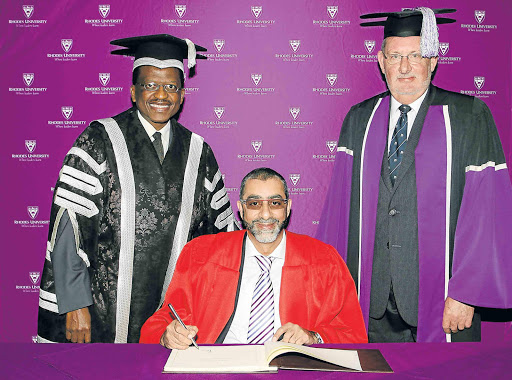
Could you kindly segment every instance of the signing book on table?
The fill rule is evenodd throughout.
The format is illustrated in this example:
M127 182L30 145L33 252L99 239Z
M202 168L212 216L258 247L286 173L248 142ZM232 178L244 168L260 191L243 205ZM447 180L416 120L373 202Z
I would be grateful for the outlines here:
M262 372L275 372L279 369L344 371L358 371L365 372L369 370L362 368L358 351L376 351L377 355L373 355L373 360L379 362L380 366L371 366L370 371L387 372L393 372L378 350L352 350L317 348L287 343L269 341L262 345L206 346L200 346L198 351L194 346L184 350L173 350L166 363L163 372L194 373L239 373Z

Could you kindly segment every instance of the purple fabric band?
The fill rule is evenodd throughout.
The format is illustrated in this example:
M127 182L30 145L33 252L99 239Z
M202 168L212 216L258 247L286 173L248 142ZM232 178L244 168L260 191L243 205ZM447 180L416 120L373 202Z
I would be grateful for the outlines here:
M360 252L361 266L359 279L360 283L359 295L361 307L366 327L368 326L369 316L371 281L374 245L380 176L384 151L386 147L387 136L389 120L389 103L390 97L388 96L382 100L374 114L371 124L368 128L364 153L361 166L363 168L362 175L361 188L362 200L361 227L360 231L361 235Z
M444 287L445 283L446 227L446 196L447 162L447 147L446 132L442 106L431 106L424 122L420 140L415 151L415 158L417 193L418 223L419 265L419 288L418 327L417 336L418 342L446 342L446 336L442 329L442 322L445 294Z
M319 226L316 237L328 244L333 245L346 263L347 257L348 233L351 189L353 161L353 156L344 151L338 151L337 153L328 195L327 194L325 207L328 211L324 210L324 214L328 214L328 218L325 218Z
M473 305L495 308L512 308L512 248L510 242L512 211L512 192L509 174L507 169L495 170L494 165L479 171L467 171L464 192L464 196L459 213L456 236L454 245L453 264L454 271L449 284L449 296L455 299Z

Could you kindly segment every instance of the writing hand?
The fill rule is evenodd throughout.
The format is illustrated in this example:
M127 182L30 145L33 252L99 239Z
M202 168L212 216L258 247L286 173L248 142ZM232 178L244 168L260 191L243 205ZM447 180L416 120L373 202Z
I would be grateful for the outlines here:
M167 327L160 340L160 344L165 347L171 349L187 349L192 343L192 338L196 336L198 329L196 326L192 326L186 325L186 330L177 320L173 320Z
M277 330L272 339L273 342L276 342L280 336L284 334L284 335L281 341L285 343L291 343L301 345L308 344L314 344L318 343L314 333L299 326L299 325L288 322Z
M442 326L445 333L456 333L461 330L471 327L473 317L474 313L474 307L460 302L451 298L452 297L447 297L445 303Z
M91 343L91 317L87 306L83 308L79 309L66 313L66 339L74 343Z

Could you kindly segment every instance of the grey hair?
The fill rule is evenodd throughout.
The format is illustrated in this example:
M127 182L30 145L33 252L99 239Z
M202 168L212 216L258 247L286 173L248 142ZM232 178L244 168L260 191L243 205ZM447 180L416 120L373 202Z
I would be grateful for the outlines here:
M285 197L287 200L289 195L288 191L288 187L286 182L283 176L274 170L266 167L262 167L253 170L246 175L243 179L240 186L239 195L239 199L242 199L245 190L246 182L251 179L256 179L260 180L265 181L271 178L275 178L279 179L282 183L284 189Z
M383 39L381 46L381 51L384 52L386 44L386 40L388 38Z

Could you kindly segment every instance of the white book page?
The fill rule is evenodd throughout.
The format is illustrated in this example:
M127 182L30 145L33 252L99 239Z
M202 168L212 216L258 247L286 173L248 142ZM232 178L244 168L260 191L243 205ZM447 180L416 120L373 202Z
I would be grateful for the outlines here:
M241 345L237 346L200 346L199 350L192 346L185 350L172 350L164 368L164 372L252 372L267 371L271 370L265 359L265 351L263 345Z
M311 347L289 343L273 342L265 342L265 352L267 363L269 363L276 357L281 354L288 352L297 352L337 365L355 370L363 371L362 369L357 351L355 350L348 350L326 349Z

